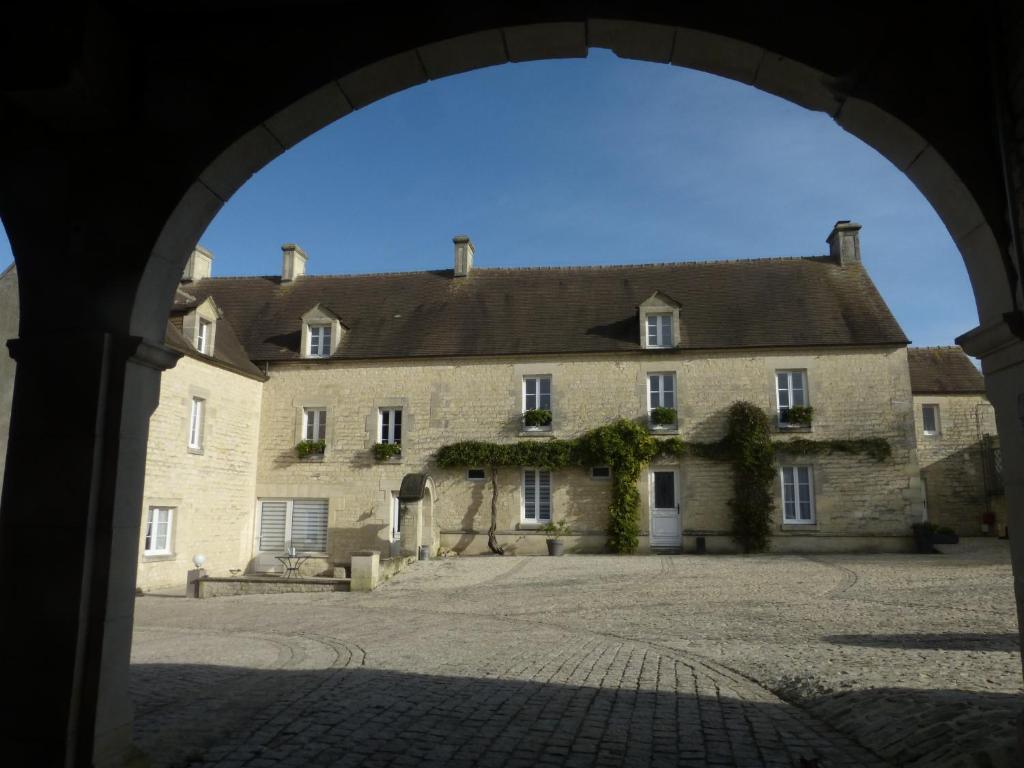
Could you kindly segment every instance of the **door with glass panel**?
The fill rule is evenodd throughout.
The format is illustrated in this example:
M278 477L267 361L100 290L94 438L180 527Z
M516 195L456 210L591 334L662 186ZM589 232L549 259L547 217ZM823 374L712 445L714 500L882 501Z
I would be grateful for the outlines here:
M328 499L267 499L258 501L258 512L255 567L257 571L279 571L283 565L276 558L292 549L301 554L327 554Z
M679 501L678 470L672 469L658 469L650 471L651 499L651 516L650 543L652 547L678 547L681 543L681 511Z

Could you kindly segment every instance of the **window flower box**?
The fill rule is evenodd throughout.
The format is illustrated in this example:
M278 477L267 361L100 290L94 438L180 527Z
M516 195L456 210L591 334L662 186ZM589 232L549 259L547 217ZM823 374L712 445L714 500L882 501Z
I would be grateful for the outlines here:
M552 423L552 413L549 409L538 408L525 411L522 418L524 429L532 431L550 430Z
M650 412L649 420L652 426L656 429L665 429L677 426L677 413L676 409L668 407L655 407Z
M779 417L779 424L780 428L810 428L812 425L814 408L810 406L792 406L787 408L780 408Z
M299 459L309 459L322 458L325 451L326 445L325 440L301 440L295 447L296 454Z
M379 462L384 462L401 456L401 443L378 443L373 446L373 452L375 459Z

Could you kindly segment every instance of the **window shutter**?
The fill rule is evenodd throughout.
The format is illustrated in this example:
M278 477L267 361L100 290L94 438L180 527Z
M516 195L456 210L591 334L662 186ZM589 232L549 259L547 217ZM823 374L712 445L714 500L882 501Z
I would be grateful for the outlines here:
M293 503L291 537L291 546L298 551L325 552L327 547L328 505L327 500L295 500Z
M281 501L266 501L261 504L260 542L259 547L260 551L271 552L280 552L285 550L285 541L287 502Z

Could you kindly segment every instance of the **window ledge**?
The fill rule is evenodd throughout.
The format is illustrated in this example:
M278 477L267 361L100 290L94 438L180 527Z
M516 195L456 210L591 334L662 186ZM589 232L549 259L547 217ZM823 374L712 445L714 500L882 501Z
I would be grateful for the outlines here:
M324 454L311 454L304 457L299 457L298 460L301 463L323 463L325 456Z
M168 561L172 561L177 559L176 553L167 553L165 554L144 554L142 560L143 563L157 562Z
M678 423L677 425L648 425L649 433L656 435L660 434L671 435L678 435L680 431Z
M781 425L780 423L777 427L779 434L794 433L809 433L813 432L813 425L803 426L805 425Z
M792 531L810 531L815 532L818 530L818 526L817 522L803 523L797 523L789 522L781 524L781 529L783 532Z

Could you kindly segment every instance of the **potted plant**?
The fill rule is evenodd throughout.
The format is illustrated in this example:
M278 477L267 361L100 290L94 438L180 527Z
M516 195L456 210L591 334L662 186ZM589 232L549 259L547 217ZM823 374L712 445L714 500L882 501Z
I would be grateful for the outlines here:
M793 406L781 410L780 415L780 425L786 427L811 427L813 418L813 407L809 406Z
M401 456L401 443L378 443L373 446L373 452L376 460L380 462L387 461L394 457Z
M312 457L322 457L324 453L326 445L325 440L301 440L294 448L299 459L304 459Z
M937 544L959 544L959 538L953 529L946 527L941 527L931 522L919 522L912 525L916 553L929 554L936 552L933 547Z
M651 409L650 416L650 420L651 424L657 427L666 427L675 425L677 422L677 409L661 406Z
M551 426L552 420L552 414L550 410L537 408L525 411L523 415L523 425L528 429L539 429Z
M546 540L549 556L561 556L564 552L564 543L560 540L562 536L567 535L571 532L570 526L563 520L556 522L550 521L541 529L549 536Z

